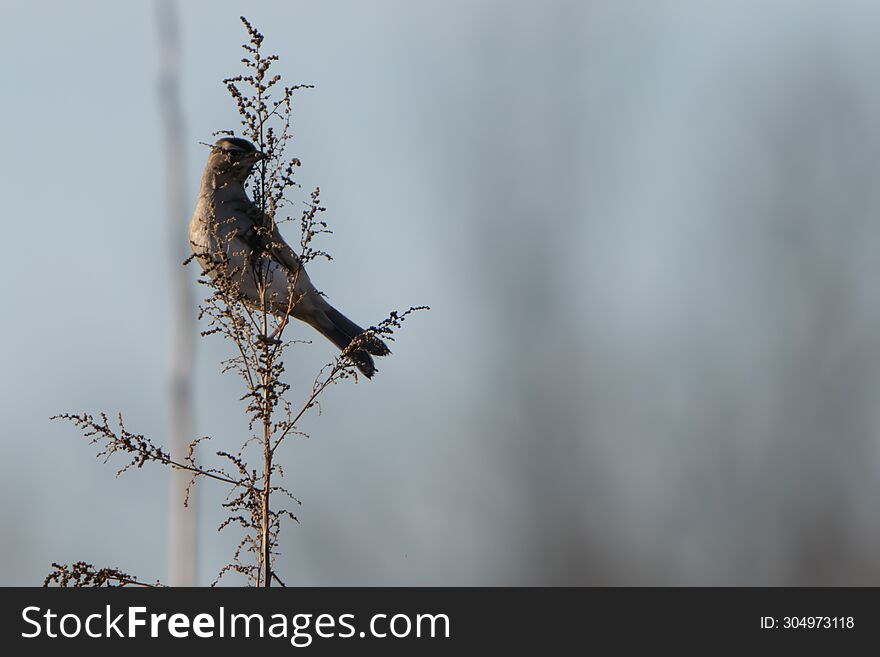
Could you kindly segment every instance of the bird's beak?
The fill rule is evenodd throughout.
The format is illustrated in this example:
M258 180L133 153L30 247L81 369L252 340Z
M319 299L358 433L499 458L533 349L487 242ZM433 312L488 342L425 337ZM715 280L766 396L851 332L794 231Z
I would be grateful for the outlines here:
M239 164L248 165L252 165L266 158L265 154L259 151L255 151L241 156L240 155Z

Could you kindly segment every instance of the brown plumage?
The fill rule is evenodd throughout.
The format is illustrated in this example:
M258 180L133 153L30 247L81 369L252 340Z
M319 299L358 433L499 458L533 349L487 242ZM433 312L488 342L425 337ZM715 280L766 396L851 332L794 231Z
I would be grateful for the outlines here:
M274 314L282 317L290 311L291 316L312 326L342 350L364 330L328 303L311 282L297 255L285 241L275 225L268 229L262 211L248 198L244 185L254 166L263 157L249 141L238 138L221 138L211 150L202 180L200 194L189 228L191 249L209 275L217 262L211 255L222 250L232 272L240 272L238 281L240 292L248 303L259 306L258 277L254 270L255 253L269 253L270 257L266 281L268 292L266 300ZM372 356L384 356L391 352L379 338L371 336L350 353L352 360L366 377L372 377L376 370Z

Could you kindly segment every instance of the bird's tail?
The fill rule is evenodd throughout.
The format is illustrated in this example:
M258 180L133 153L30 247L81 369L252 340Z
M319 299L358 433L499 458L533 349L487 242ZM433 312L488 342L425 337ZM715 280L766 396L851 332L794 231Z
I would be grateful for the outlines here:
M315 327L341 350L345 350L353 340L362 334L364 330L346 317L332 306L325 303L318 315ZM383 341L372 335L362 337L348 355L358 368L369 379L375 374L376 370L372 356L384 356L390 354L390 351Z

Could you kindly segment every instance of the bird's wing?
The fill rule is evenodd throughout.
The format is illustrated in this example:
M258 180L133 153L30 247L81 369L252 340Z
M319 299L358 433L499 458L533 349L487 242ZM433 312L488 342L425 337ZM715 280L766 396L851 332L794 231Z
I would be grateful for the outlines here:
M271 229L265 228L269 222L265 220L265 215L253 202L240 207L240 213L247 224L245 229L237 236L256 252L269 252L277 262L286 268L292 275L301 270L302 265L299 257L287 243L281 235L277 225L272 225Z

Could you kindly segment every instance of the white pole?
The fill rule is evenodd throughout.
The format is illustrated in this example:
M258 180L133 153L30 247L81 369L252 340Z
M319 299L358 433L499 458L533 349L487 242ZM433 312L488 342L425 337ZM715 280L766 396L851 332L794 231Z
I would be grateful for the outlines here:
M170 341L168 374L170 450L173 459L179 461L186 457L189 443L192 439L192 386L191 375L193 367L194 304L190 281L182 262L189 254L187 239L188 215L185 196L184 127L179 90L180 53L177 8L175 0L155 0L159 53L158 93L162 124L169 263ZM169 516L170 522L168 583L173 586L193 586L195 582L196 544L196 520L194 491L190 492L188 507L184 506L186 489L192 478L185 473L171 470L171 482Z

